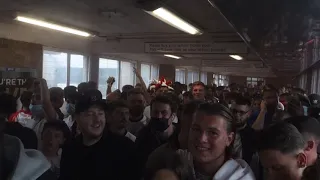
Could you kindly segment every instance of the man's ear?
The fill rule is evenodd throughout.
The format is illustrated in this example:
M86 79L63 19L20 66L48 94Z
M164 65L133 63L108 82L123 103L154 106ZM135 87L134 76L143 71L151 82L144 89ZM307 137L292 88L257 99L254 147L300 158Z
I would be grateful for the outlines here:
M297 164L299 168L305 168L307 165L307 157L305 153L302 152L298 154L297 157Z
M230 146L235 139L236 138L236 134L234 132L230 132L232 133L228 134L227 140L227 144L225 145Z
M307 141L307 145L305 149L305 151L311 151L315 146L315 141L311 140L309 141Z

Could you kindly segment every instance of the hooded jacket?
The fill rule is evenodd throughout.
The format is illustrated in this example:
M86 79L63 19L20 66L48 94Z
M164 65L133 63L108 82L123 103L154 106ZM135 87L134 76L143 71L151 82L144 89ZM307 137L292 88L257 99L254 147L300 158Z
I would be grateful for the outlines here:
M21 141L17 138L13 136L4 135L4 162L7 168L5 168L5 174L10 175L5 178L11 180L52 180L57 178L55 176L50 170L51 165L46 158L40 151L34 150L25 149Z
M244 160L240 159L234 160L235 159L231 159L227 161L222 165L222 166L215 174L212 179L213 180L255 180L255 176L250 167ZM190 153L185 150L178 150L177 153L179 154L183 161L188 163L192 174L189 174L189 177L193 177L193 180L202 180L199 176L195 171L193 163L193 159L191 153Z

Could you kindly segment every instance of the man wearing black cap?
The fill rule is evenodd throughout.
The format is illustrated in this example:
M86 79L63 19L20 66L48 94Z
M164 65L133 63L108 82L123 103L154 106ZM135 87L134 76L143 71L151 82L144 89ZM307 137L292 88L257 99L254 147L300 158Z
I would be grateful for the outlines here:
M313 165L316 161L318 156L317 153L317 148L320 142L320 123L315 119L311 117L305 116L296 116L284 120L294 125L302 135L304 139L307 143L307 148L306 146L305 151L307 158L307 162L308 162L307 166L309 166Z
M104 133L106 122L105 109L106 111L106 104L102 100L102 95L100 91L91 89L93 90L86 91L78 100L75 107L75 119L81 132L81 135L67 145L63 150L61 161L61 170L60 179L65 180L78 179L76 180L87 179L93 179L97 180L102 179L134 179L134 171L131 165L132 161L133 142L126 138L120 136Z

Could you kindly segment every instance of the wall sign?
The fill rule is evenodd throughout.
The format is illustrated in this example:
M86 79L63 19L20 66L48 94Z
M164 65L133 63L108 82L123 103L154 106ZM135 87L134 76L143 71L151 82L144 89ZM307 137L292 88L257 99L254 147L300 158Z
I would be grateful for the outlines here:
M164 42L166 43L145 43L145 52L148 53L163 53L182 54L246 54L248 50L246 44L242 43L168 43Z
M36 77L37 73L35 69L23 68L0 68L0 85L1 89L4 88L7 93L11 94L17 98L27 89L25 86L25 84L28 78L32 77Z

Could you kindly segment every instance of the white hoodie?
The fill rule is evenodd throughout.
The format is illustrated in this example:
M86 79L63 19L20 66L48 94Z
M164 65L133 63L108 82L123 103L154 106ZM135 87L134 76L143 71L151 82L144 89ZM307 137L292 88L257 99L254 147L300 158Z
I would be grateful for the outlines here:
M227 161L222 165L222 166L216 173L212 179L213 180L255 180L255 176L250 167L244 160L240 159L234 160L235 159L231 159ZM198 180L194 169L193 160L191 153L185 150L178 150L177 152L180 156L184 162L188 162L189 166L191 166L193 170L193 175L195 180Z
M5 156L8 160L16 162L15 163L15 168L12 173L12 176L8 179L11 180L35 180L37 179L43 174L50 169L51 165L44 155L39 151L35 150L28 150L24 149L24 147L21 141L17 138L13 136L5 135L4 138L4 150Z

